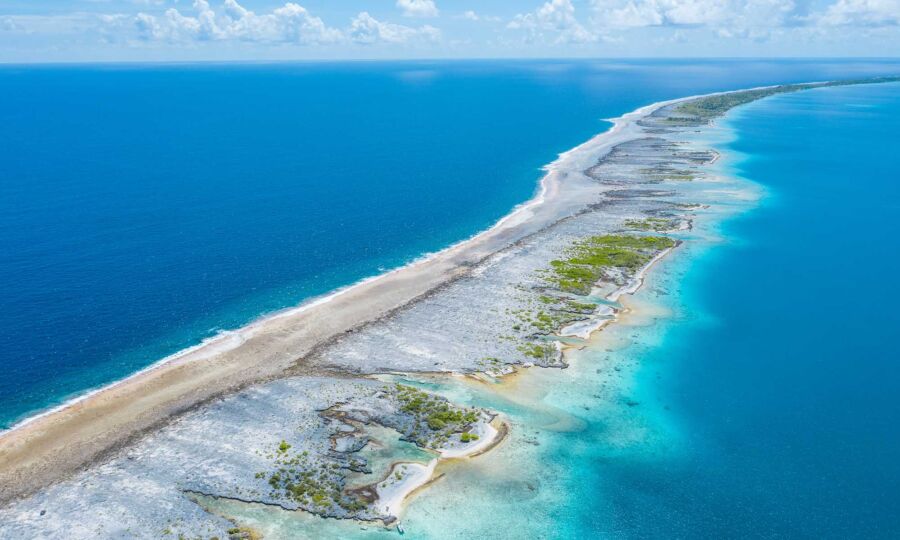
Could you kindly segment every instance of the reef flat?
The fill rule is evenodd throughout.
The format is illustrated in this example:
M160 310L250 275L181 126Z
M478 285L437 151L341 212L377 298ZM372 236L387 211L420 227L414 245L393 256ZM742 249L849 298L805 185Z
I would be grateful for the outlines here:
M492 411L462 408L426 391L382 381L375 376L387 373L456 373L496 379L523 367L564 368L566 349L611 321L621 309L618 297L637 290L647 269L679 244L676 232L689 229L697 211L696 190L714 190L717 180L705 169L718 154L689 141L685 134L701 128L715 115L695 115L695 110L722 110L721 95L651 107L617 123L616 137L585 143L550 166L544 192L534 205L494 232L490 243L475 243L478 252L459 257L444 278L415 285L413 298L360 317L348 330L327 334L299 357L291 346L261 355L264 360L277 353L280 363L255 384L199 404L161 428L148 431L96 459L95 463L0 510L0 531L6 537L189 537L248 538L255 534L224 517L207 513L193 498L203 495L278 506L288 511L300 510L328 517L392 523L402 511L402 498L426 484L434 470L434 460L468 458L494 443L505 428ZM386 463L366 456L371 447L396 445L412 457ZM729 101L739 105L747 97L735 92Z

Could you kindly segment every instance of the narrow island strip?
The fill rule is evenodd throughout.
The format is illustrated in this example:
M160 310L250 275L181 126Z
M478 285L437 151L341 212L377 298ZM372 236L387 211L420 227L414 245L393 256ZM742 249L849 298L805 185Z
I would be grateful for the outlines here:
M403 499L430 480L437 460L476 456L492 448L512 426L495 425L492 411L459 407L425 389L384 383L373 376L386 373L485 373L500 378L520 367L565 367L566 336L584 338L611 322L621 309L618 299L639 289L648 270L683 242L677 235L688 230L703 208L687 185L716 187L709 168L719 154L687 143L685 134L701 129L733 107L774 94L841 84L896 81L896 78L768 87L657 103L616 119L612 129L565 153L547 167L539 194L486 232L405 267L365 281L295 309L266 317L217 341L190 350L141 373L0 435L0 521L23 524L11 534L30 534L47 526L72 526L60 512L38 524L22 517L66 494L70 500L115 499L114 484L95 481L113 469L117 481L144 488L148 498L139 505L123 499L115 516L104 507L90 508L94 520L109 524L156 519L157 508L176 515L187 533L207 518L213 529L226 526L210 516L199 517L184 491L302 510L323 516L366 521L394 519ZM397 482L352 489L347 484L352 474L371 474L371 463L358 454L371 440L365 429L374 425L392 429L409 442L438 456L427 464L402 462L390 468ZM26 495L48 488L53 493L38 501Z

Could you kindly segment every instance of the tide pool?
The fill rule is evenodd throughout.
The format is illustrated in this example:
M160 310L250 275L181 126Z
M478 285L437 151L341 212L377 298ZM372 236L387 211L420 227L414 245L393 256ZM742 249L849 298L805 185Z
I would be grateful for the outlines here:
M411 501L402 521L410 538L896 538L900 532L898 402L900 386L894 342L900 289L893 278L900 270L897 173L900 157L892 149L900 124L900 84L819 89L773 97L736 109L709 134L709 143L725 152L716 168L730 180L697 188L699 201L713 204L682 237L687 242L654 270L636 296L623 300L632 310L593 339L591 346L573 355L569 369L532 369L497 387L447 378L422 380L421 384L458 402L500 410L513 425L508 440L488 454L469 461L442 465L446 476ZM397 532L227 501L203 501L211 507L276 538L384 537Z

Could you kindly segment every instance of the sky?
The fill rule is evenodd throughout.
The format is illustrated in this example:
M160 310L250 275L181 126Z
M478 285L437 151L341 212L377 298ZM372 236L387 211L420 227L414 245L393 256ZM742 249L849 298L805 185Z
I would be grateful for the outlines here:
M900 0L367 0L0 0L0 63L123 61L270 60L570 57L895 57L900 56Z

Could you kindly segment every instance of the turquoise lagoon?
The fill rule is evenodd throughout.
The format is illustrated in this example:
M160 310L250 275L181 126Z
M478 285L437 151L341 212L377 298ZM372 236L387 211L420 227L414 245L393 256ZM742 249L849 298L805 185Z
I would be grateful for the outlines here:
M708 142L726 153L716 168L731 180L696 196L720 201L700 216L685 245L654 269L643 288L627 302L633 310L574 355L568 370L531 370L495 387L448 378L417 381L458 401L500 410L513 426L507 441L485 456L443 466L444 478L411 500L402 521L409 538L896 538L900 531L900 374L897 349L900 260L900 155L895 150L900 121L900 84L819 89L769 98L734 110L708 136ZM398 534L378 526L341 522L230 501L203 501L210 509L234 517L274 538L379 538Z

